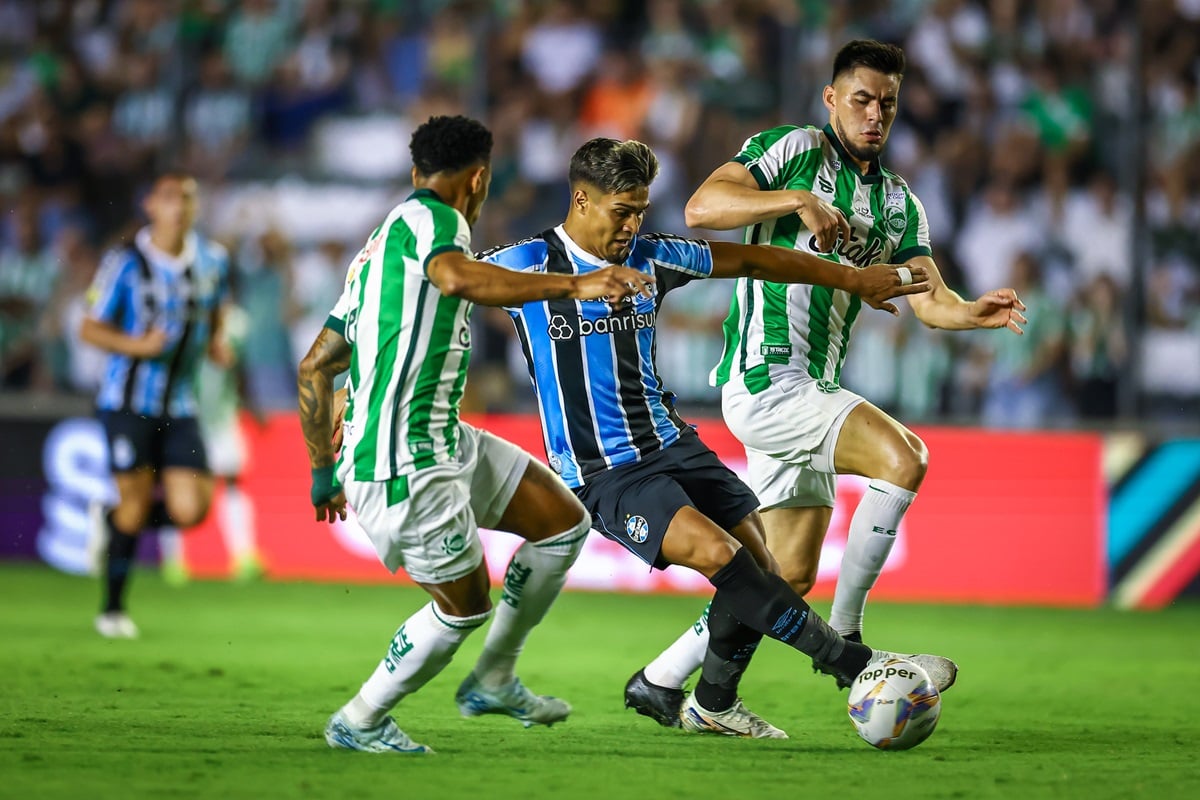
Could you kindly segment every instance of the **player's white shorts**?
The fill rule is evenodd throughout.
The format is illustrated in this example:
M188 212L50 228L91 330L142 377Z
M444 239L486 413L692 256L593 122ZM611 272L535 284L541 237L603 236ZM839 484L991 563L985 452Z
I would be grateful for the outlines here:
M438 584L452 581L471 573L481 562L484 554L476 526L493 527L499 522L526 470L531 456L519 447L482 430L460 422L458 462L437 465L387 481L360 482L350 479L352 463L344 461L342 481L347 499L385 566L393 572L402 567L415 582Z
M215 426L202 425L201 428L210 472L215 476L233 478L238 476L243 472L246 455L246 448L239 424L236 420L231 424Z
M819 387L818 382L801 370L787 365L771 365L771 383L757 394L750 393L740 379L731 380L722 387L722 410L727 427L746 447L749 484L761 502L761 508L809 506L833 506L836 488L833 458L835 446L846 417L864 399L860 396L843 388L830 392Z

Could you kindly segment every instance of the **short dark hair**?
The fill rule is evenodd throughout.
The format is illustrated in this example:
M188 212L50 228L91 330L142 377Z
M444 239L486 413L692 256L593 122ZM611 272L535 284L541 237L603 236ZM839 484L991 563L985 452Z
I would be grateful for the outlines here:
M569 180L571 187L582 181L596 187L608 194L616 194L642 187L649 187L658 174L659 166L657 158L649 146L637 140L622 140L600 137L585 142L572 156L569 169Z
M490 162L493 139L491 132L480 122L460 115L452 116L434 116L417 128L411 136L410 148L413 164L421 175L430 176L443 171L455 172L478 163Z
M895 74L903 77L906 64L904 51L898 46L873 40L852 40L843 46L836 55L833 66L831 82L835 82L842 74L861 66L886 74Z

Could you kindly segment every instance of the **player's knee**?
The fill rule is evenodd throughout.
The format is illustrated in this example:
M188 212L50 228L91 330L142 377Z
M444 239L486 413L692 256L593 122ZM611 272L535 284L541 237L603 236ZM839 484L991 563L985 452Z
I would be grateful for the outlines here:
M781 576L798 595L805 596L813 589L816 581L816 565L785 565L781 564Z
M879 473L876 477L916 492L927 474L929 453L925 443L914 434L910 434L903 445L881 456L878 463Z

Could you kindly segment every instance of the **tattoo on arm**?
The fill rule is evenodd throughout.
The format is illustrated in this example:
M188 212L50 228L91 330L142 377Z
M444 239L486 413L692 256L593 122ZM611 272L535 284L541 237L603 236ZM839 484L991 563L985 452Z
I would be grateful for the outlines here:
M335 377L350 366L351 347L341 335L327 328L323 328L299 368L297 382L300 420L311 466L315 468L333 464L335 456L332 445L332 434L333 382Z

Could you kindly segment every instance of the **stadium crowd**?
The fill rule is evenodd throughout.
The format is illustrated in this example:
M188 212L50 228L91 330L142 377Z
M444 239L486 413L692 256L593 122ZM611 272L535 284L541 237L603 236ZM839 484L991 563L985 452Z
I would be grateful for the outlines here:
M866 36L904 45L909 60L896 124L882 162L908 180L928 212L937 261L950 284L971 295L1001 284L1016 287L1031 311L1025 337L939 336L913 320L863 312L844 376L847 385L910 420L978 420L996 427L1031 427L1111 419L1139 408L1182 417L1200 407L1200 73L1200 4L1194 0L839 0L465 0L0 0L0 391L94 392L101 359L77 340L87 287L105 248L132 236L138 200L157 169L185 168L202 181L205 231L228 244L235 261L235 295L252 323L244 363L252 399L259 408L295 408L295 368L339 293L346 260L377 218L408 192L407 135L432 113L468 113L486 120L496 135L492 194L474 239L483 248L557 223L566 209L566 163L578 144L596 135L641 139L654 147L663 166L645 228L686 234L683 204L705 175L736 152L747 135L777 124L821 124L820 92L831 55L845 40ZM680 294L662 320L659 359L667 384L692 406L717 403L706 374L719 356L730 285L714 281ZM480 307L471 385L474 408L530 409L531 396L506 314Z

